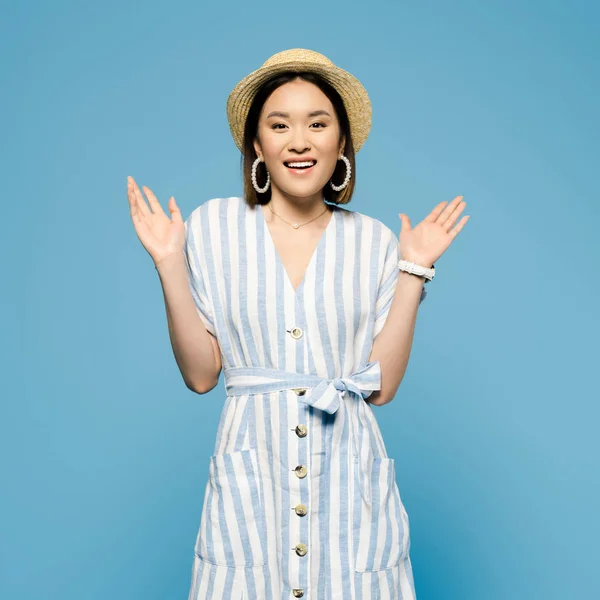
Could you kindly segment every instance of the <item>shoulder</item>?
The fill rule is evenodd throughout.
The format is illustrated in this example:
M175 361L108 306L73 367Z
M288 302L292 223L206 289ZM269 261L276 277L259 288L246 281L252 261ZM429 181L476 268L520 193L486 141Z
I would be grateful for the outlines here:
M240 204L245 201L242 197L233 196L229 197L216 197L206 200L191 211L190 215L185 220L186 229L191 225L198 227L202 221L209 223L210 225L218 223L220 210L232 204Z
M346 218L354 220L356 226L359 226L363 232L365 237L370 238L375 241L380 245L386 246L392 244L398 244L398 236L393 230L380 220L376 218L356 211L352 211L344 208Z

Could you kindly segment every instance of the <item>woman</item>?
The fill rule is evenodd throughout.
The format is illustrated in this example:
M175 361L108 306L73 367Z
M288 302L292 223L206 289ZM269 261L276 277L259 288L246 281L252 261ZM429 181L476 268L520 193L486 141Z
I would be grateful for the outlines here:
M128 183L132 219L141 241L152 257L163 285L173 352L188 388L204 394L216 386L222 366L227 392L209 472L195 552L189 600L302 598L321 599L415 598L410 555L409 521L396 483L394 458L389 458L372 407L392 401L407 366L418 306L425 296L424 282L432 278L434 261L445 251L468 217L452 228L466 204L459 195L451 203L441 202L414 230L404 214L400 239L378 220L342 207L352 199L356 172L354 155L367 138L371 123L371 106L366 92L358 80L315 51L296 49L277 53L239 83L228 98L227 113L233 138L243 155L244 197L211 198L195 209L184 223L174 198L169 199L170 220L150 190L144 186L151 212L133 180Z

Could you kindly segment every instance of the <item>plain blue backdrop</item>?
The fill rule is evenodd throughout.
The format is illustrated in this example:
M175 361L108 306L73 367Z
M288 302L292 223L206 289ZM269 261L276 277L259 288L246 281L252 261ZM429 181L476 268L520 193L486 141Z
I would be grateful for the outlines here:
M0 598L8 600L184 600L188 594L194 544L224 391L223 378L211 393L200 396L186 389L172 354L159 278L131 223L126 193L127 175L154 190L164 209L173 194L185 216L208 198L242 194L239 155L228 130L224 102L237 82L276 52L297 46L319 51L360 79L373 101L373 130L357 158L357 189L349 208L376 217L399 233L401 211L416 225L439 202L463 194L471 220L436 264L436 277L419 312L409 368L394 401L376 411L411 522L413 564L418 600L599 599L599 440L598 197L599 85L598 2L406 2L244 3L156 2L128 4L113 1L3 3L0 24L2 220L2 377L0 435Z

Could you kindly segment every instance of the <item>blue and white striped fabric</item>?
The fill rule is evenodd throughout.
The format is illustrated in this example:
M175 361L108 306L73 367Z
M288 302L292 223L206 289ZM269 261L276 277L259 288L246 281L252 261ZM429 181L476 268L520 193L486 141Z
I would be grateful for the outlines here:
M366 399L381 386L380 363L368 361L374 340L386 321L398 276L398 237L380 221L340 206L332 206L332 214L306 269L303 281L294 289L276 250L261 207L250 208L242 197L212 198L194 210L186 222L185 254L190 285L200 319L220 343L226 394L209 471L194 555L189 600L278 600L296 598L315 600L415 600L415 592L410 555L409 521L397 486L394 459L389 457L373 409ZM421 303L427 294L423 286Z

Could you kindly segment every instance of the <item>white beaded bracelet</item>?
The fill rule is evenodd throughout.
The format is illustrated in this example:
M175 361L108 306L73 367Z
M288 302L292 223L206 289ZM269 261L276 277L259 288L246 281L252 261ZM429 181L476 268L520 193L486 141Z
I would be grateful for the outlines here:
M430 268L423 267L413 262L411 262L401 259L398 264L398 268L403 271L425 278L425 284L432 280L435 274L435 264Z

